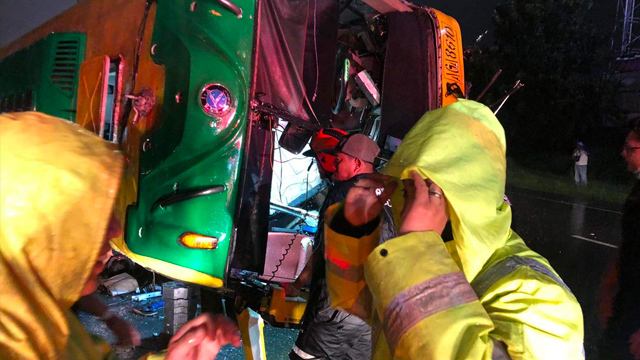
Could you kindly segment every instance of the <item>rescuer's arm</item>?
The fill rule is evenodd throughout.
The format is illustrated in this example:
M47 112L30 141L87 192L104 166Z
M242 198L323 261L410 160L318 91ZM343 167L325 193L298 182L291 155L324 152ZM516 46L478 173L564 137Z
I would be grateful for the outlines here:
M406 359L491 359L494 344L489 334L494 328L491 320L464 275L451 258L440 236L434 232L412 232L389 241L375 248L368 258L365 267L366 282L372 294L374 308L379 315L388 344L392 352L407 354Z
M178 331L170 340L168 347L165 351L145 355L139 360L184 360L213 359L217 356L221 348L227 344L237 347L241 345L240 336L236 324L229 319L221 315L216 315L205 313L186 323Z
M327 286L332 307L339 308L368 321L371 315L371 297L364 280L363 269L366 258L379 242L380 224L380 218L383 205L396 187L396 182L384 184L389 178L376 173L370 178L361 178L351 188L344 203L335 204L327 209L325 216L325 250ZM385 190L378 198L375 193L375 189L385 186ZM345 215L345 210L349 211L349 221Z
M303 269L299 275L294 282L288 283L282 283L282 287L284 288L286 296L293 297L298 296L304 286L311 281L315 259L318 256L322 256L319 251L315 251L309 258Z
M80 298L77 303L80 310L88 313L100 318L106 325L116 336L118 340L118 345L125 346L139 346L141 343L141 338L140 334L132 324L118 315L110 311L107 305L102 302L94 292L93 294L86 295Z
M79 310L90 314L97 317L103 317L107 313L109 309L107 305L100 300L95 293L83 296L77 301L77 305Z

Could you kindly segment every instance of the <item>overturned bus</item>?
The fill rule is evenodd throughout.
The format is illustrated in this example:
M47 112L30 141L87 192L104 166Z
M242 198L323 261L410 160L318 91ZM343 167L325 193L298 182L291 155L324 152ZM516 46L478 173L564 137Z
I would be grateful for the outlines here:
M320 129L332 128L363 133L377 141L388 157L405 134L426 111L450 104L465 93L460 30L456 20L434 9L397 0L367 0L363 3L349 0L179 0L85 0L0 50L0 112L35 110L64 118L92 131L104 139L118 144L126 157L126 167L116 210L126 228L122 237L111 241L113 248L144 267L169 277L220 291L228 296L242 295L235 305L262 310L263 317L277 325L299 324L304 306L281 300L284 296L273 284L293 281L309 257L324 186L313 159L301 155Z

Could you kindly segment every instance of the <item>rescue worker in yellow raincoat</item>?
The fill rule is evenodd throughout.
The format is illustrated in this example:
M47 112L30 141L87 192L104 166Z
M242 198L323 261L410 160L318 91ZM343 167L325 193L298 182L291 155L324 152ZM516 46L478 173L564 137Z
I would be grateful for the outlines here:
M73 123L39 113L0 114L0 280L0 359L109 359L114 357L107 344L87 333L69 308L81 297L96 290L98 276L110 254L108 238L119 235L121 230L119 222L110 216L120 181L123 159L108 143ZM188 359L213 358L224 344L231 342L238 347L240 341L235 325L225 318L203 315L187 323L172 338L166 353L150 355L149 358Z
M483 105L469 100L460 100L454 104L425 114L411 130L382 172L403 182L404 200L394 180L382 185L379 179L361 180L348 195L344 204L337 204L327 210L326 235L327 281L333 307L342 308L369 321L378 332L377 343L374 335L374 359L560 359L584 359L582 311L574 295L544 258L527 247L524 242L511 228L511 209L503 200L506 176L506 142L503 128L490 110ZM394 211L400 222L399 237L378 245L380 208L390 195ZM441 234L448 220L452 229L452 239L442 239ZM385 190L378 198L375 189L384 186Z

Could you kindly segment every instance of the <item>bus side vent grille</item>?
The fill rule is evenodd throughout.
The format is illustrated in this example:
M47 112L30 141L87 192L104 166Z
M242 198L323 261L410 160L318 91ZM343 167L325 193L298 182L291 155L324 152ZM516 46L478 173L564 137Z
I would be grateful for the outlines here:
M68 96L73 96L79 68L80 48L80 44L78 40L72 39L65 39L57 42L54 52L54 59L50 77L53 83L57 87Z

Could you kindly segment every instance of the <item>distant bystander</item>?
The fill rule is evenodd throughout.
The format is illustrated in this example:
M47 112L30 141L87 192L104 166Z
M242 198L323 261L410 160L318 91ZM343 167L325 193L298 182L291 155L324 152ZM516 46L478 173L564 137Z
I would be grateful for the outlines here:
M626 159L628 170L633 173L637 180L623 207L622 228L622 240L617 258L603 282L601 304L600 308L602 325L605 329L604 344L600 347L601 355L611 359L631 359L640 360L640 127L636 125L626 138L621 155Z
M574 168L575 182L577 186L587 186L587 176L588 154L584 148L584 144L581 142L577 142L577 146L572 155L575 162Z

